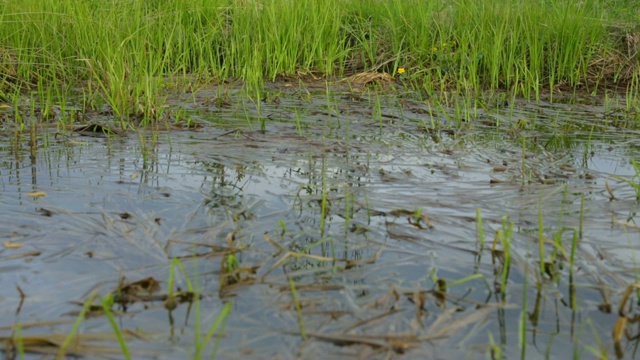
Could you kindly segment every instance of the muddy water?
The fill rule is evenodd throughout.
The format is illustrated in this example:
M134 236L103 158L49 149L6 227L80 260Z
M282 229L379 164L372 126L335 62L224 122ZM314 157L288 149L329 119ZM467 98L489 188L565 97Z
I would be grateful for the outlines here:
M189 358L194 355L196 338L205 334L226 302L234 303L217 350L218 358L483 358L490 356L541 358L595 357L594 351L616 355L612 334L621 302L629 318L636 316L635 295L625 302L624 291L638 279L638 258L635 189L611 176L634 177L630 159L638 157L638 131L621 128L619 111L603 104L569 105L516 101L461 110L402 95L302 94L274 89L271 97L257 103L231 96L229 103L214 100L215 91L173 103L198 129L132 133L99 137L70 132L54 136L55 130L41 128L37 153L32 159L26 139L5 139L0 147L0 318L1 336L10 336L14 325L23 324L23 336L68 334L82 304L93 294L117 293L127 284L150 278L159 283L124 306L114 305L120 327L129 331L127 342L137 358ZM185 302L168 312L161 294L166 295L172 258L179 258L186 271L176 270L176 291L187 291L190 282L202 293L200 304ZM616 356L633 358L636 354L638 328L629 320ZM113 333L106 318L97 314L84 320L79 333L107 335ZM508 282L501 287L507 245L493 240L497 232L506 232L512 223ZM540 275L539 236L542 218L547 273ZM574 229L579 236L573 268L569 263ZM477 211L481 213L485 244L480 248ZM232 275L225 275L230 252L237 258ZM118 344L110 338L98 343L118 352ZM292 282L298 296L301 318L292 295ZM120 357L93 351L91 357ZM213 350L214 338L204 352L208 356ZM519 338L524 323L524 350Z

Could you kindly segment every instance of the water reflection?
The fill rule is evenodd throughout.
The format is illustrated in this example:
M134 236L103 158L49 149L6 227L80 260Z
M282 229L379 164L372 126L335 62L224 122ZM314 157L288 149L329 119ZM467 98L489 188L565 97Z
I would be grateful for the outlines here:
M635 245L637 204L633 187L610 179L610 175L635 176L629 160L638 154L628 139L618 147L614 137L593 137L594 130L572 124L577 136L552 136L548 115L500 127L457 129L431 136L417 120L388 124L356 114L321 119L330 123L311 127L319 118L309 115L306 135L286 122L271 124L265 132L208 128L198 132L95 138L76 136L58 139L38 148L33 157L25 139L0 145L0 226L5 247L0 252L0 301L1 327L29 321L68 320L90 291L109 292L124 280L155 278L166 292L173 257L184 265L174 280L182 290L196 277L203 294L201 313L203 323L214 320L224 301L234 301L233 312L221 348L227 356L294 356L301 345L312 356L358 348L364 354L419 355L440 353L450 357L491 354L498 346L509 359L523 352L532 357L546 353L563 355L567 346L581 353L602 334L610 334L618 318L615 310L627 285L635 282L637 251ZM128 308L131 316L120 318L123 327L166 332L173 342L145 345L179 357L194 342L193 310L185 303L169 311L151 300ZM87 320L91 329L109 330L103 318ZM298 310L311 340L300 342ZM480 246L477 209L481 208L485 245ZM612 201L604 186L607 181L618 200ZM610 338L605 339L606 352L615 353ZM544 245L542 273L539 250L540 238ZM65 333L70 326L61 324L56 330ZM526 339L526 349L518 348L522 336ZM16 289L17 284L26 296L23 302ZM28 197L37 190L47 196ZM298 303L292 299L292 289L297 290ZM578 232L578 247L571 247ZM632 320L635 308L627 313Z

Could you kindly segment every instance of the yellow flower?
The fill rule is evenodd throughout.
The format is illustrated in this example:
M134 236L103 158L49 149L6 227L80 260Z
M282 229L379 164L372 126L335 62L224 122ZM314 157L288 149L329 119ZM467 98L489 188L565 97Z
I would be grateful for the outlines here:
M405 68L401 67L397 69L398 76L399 75L403 75L401 74L405 73Z
M438 50L438 48L437 47L433 47L432 50L433 52L437 52Z

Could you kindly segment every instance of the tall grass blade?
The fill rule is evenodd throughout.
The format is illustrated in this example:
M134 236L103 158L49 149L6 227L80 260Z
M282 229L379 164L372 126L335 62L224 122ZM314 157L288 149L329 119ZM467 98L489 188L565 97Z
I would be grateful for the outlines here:
M126 343L122 332L117 324L115 319L111 311L111 308L114 302L113 294L109 293L102 299L102 307L105 314L113 330L119 344L121 348L123 357L128 360L130 360L131 356Z
M64 358L67 350L74 338L81 324L84 319L85 315L92 305L94 300L98 296L94 294L84 303L83 307L78 316L72 328L61 345L55 360L60 360Z

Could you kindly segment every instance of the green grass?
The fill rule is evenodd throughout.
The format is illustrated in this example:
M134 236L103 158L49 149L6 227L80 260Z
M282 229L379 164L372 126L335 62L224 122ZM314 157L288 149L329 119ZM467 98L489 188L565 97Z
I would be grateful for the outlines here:
M216 333L219 335L223 330L225 326L232 309L233 305L233 301L228 301L224 306L220 312L216 317L214 322L212 323L204 337L201 341L199 341L196 347L196 351L193 357L195 359L201 359L203 351ZM211 358L214 359L219 345L219 337L218 337L212 351Z
M114 303L114 298L112 293L108 293L102 300L102 306L104 313L108 320L113 330L122 351L122 354L125 359L129 360L131 359L131 355L129 351L121 329L120 329L112 312L111 313L111 308Z
M627 178L615 175L612 177L629 185L634 189L636 196L636 200L640 202L640 165L635 159L631 159L631 163L634 169L635 173L631 178Z
M203 2L180 0L40 1L5 1L0 6L0 101L9 101L18 94L37 97L44 114L55 104L66 110L67 102L81 102L87 112L108 105L126 128L132 126L131 118L143 123L163 118L166 108L166 90L196 88L206 82L239 79L249 89L260 89L265 82L312 73L330 78L340 77L364 71L395 73L399 67L406 68L402 83L432 92L445 90L466 93L491 89L504 89L515 95L536 98L545 90L561 87L593 91L616 83L636 93L638 67L632 39L640 36L638 17L622 16L631 5L623 1L593 1L577 2L558 0L541 1L475 0L448 1L394 0L297 0L261 1L214 0ZM82 101L69 99L79 91Z
M288 277L291 292L296 311L300 333L302 340L306 340L307 338L304 325L304 321L302 311L302 307L296 289L295 283L292 277Z
M514 223L508 218L510 217L506 215L501 218L502 228L496 231L492 247L492 251L494 255L494 267L496 264L495 257L499 258L502 266L497 266L500 270L496 274L496 278L499 274L499 282L497 278L495 283L500 285L499 290L503 297L503 301L506 293L507 283L509 279L510 268L512 260L511 255L511 248L513 237L513 233ZM498 253L497 247L499 243L503 249Z
M543 208L542 210L543 204L543 197L544 193L541 192L539 201L538 206L538 244L539 262L539 266L540 276L543 277L546 272L545 244L546 238L544 234L544 227Z
M478 241L478 248L479 246L478 253L480 257L481 255L484 250L485 242L484 229L482 220L481 209L477 207L476 212L476 226Z
M72 328L61 345L60 344L59 350L56 356L56 359L61 359L65 358L67 350L71 344L79 329L81 324L85 317L85 315L89 310L93 302L97 295L93 295L84 303L83 307L75 321Z

